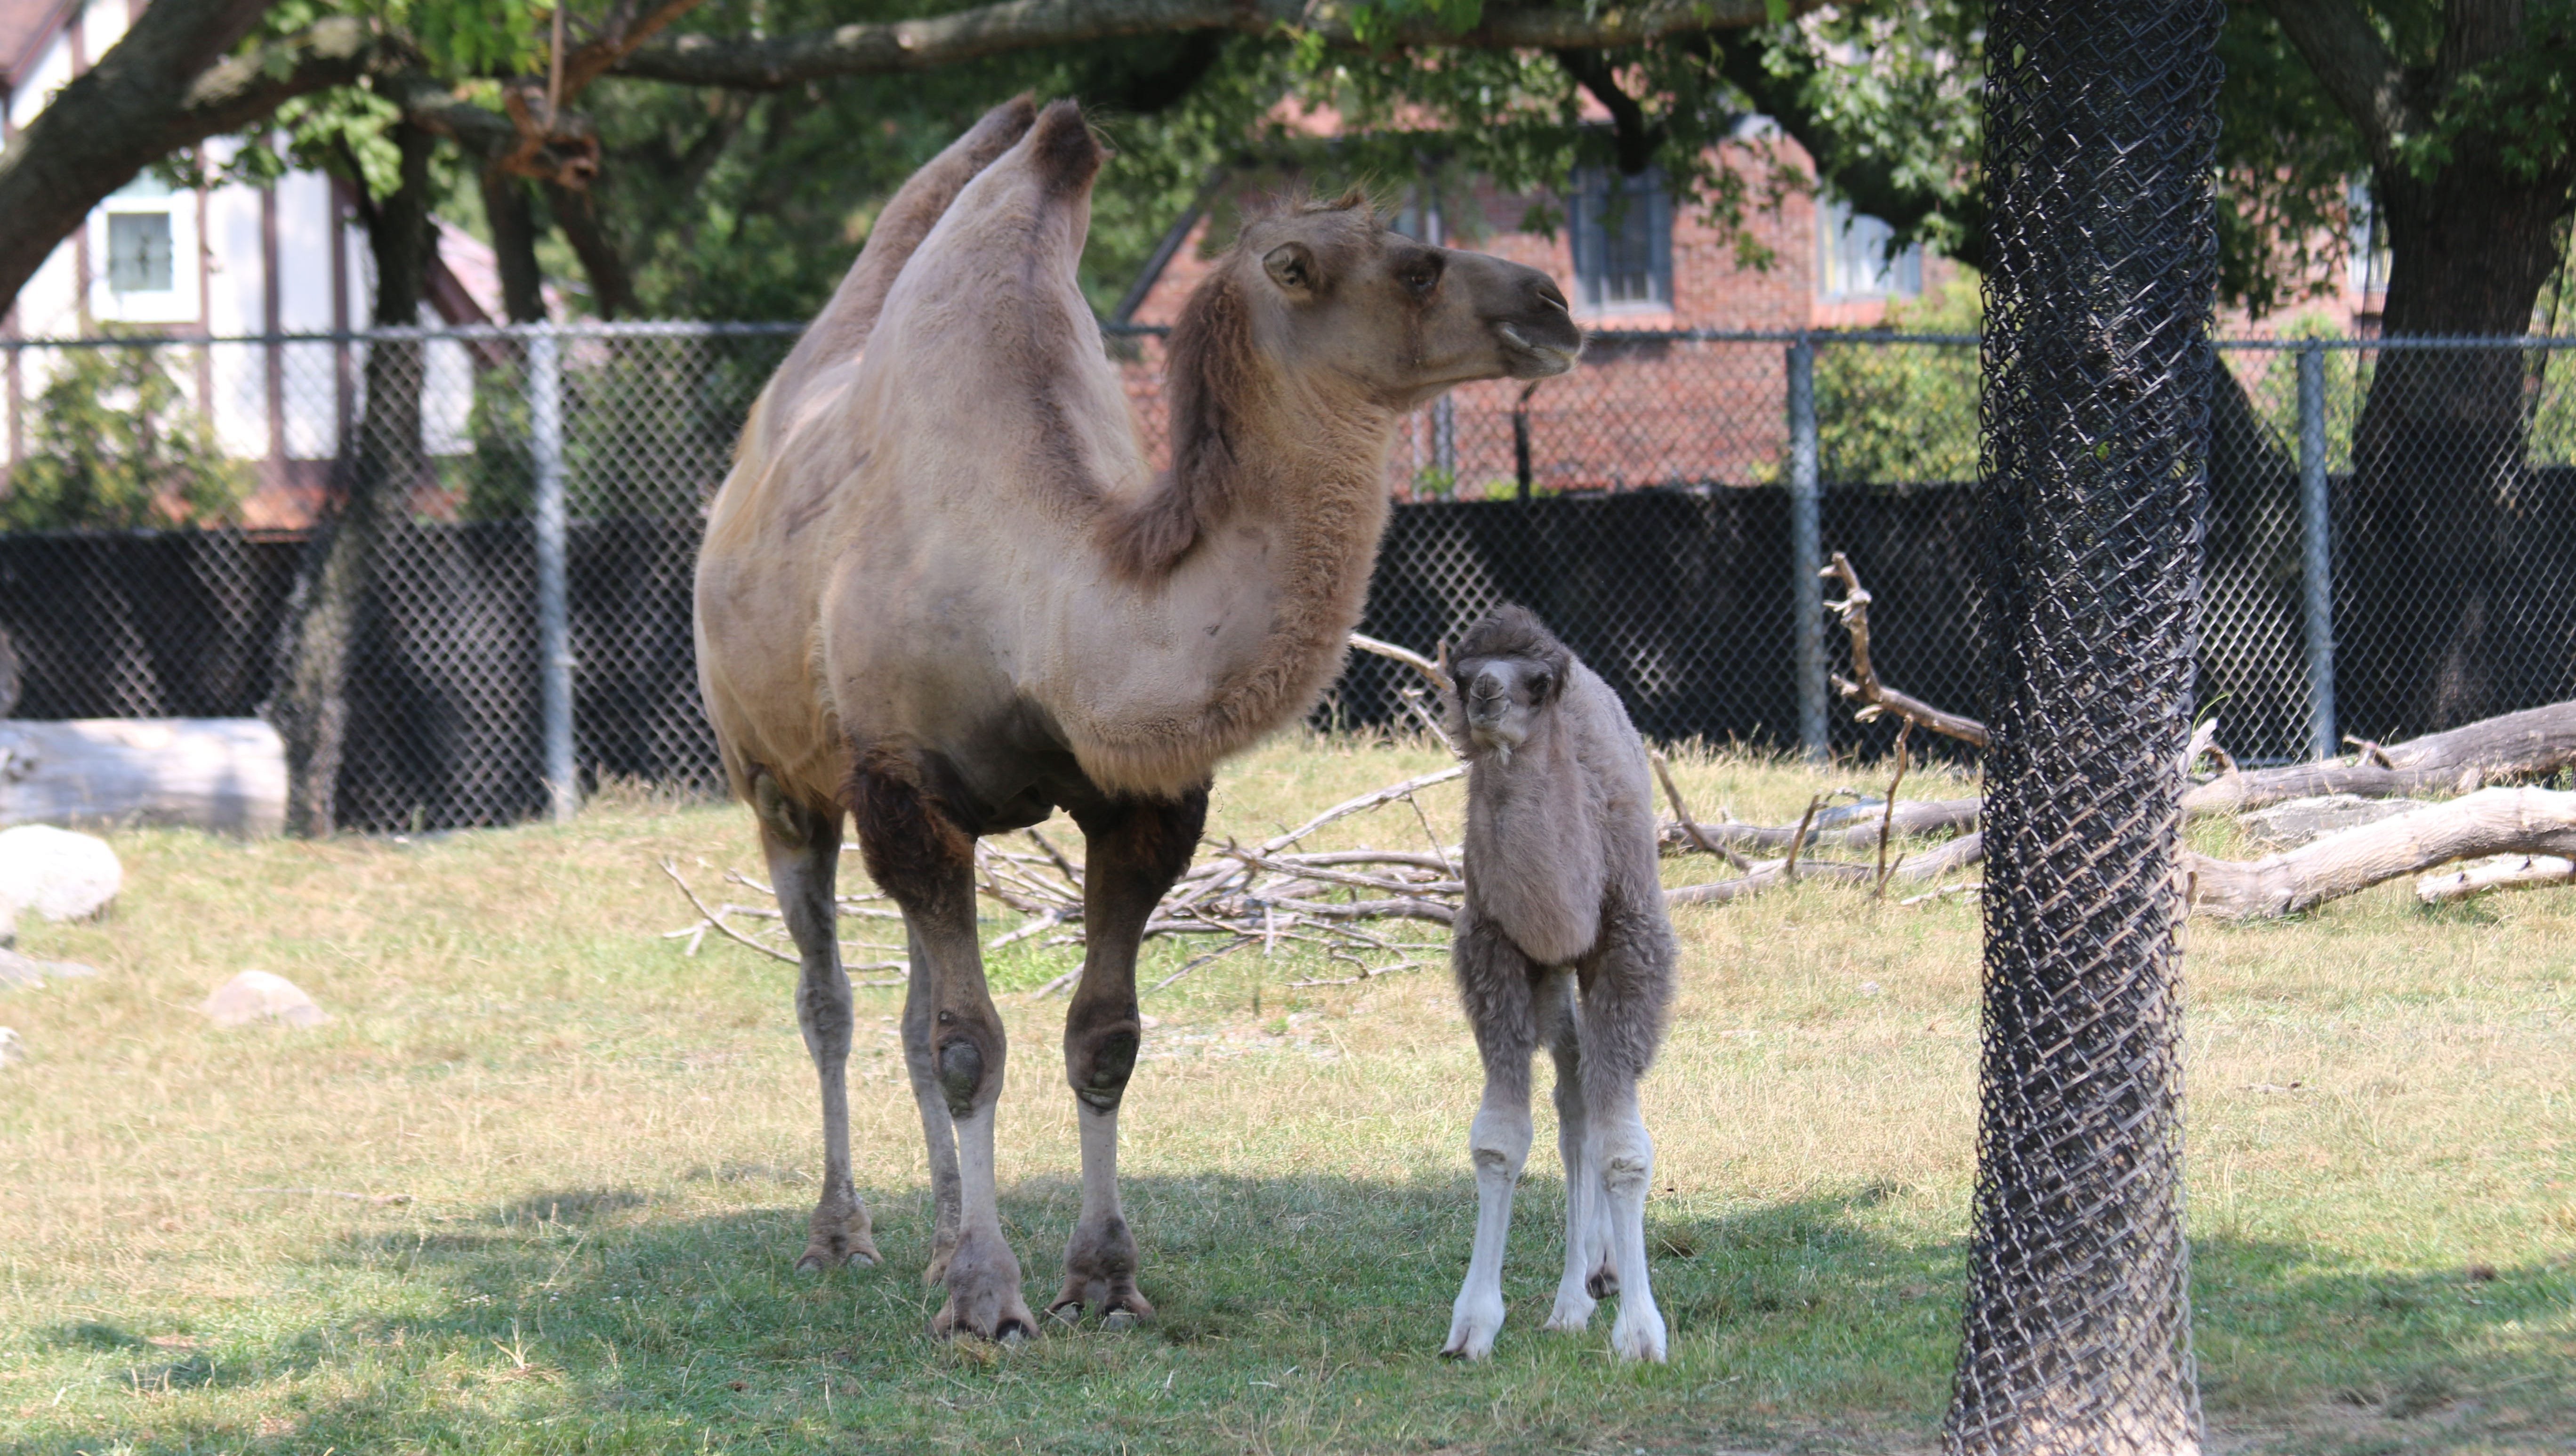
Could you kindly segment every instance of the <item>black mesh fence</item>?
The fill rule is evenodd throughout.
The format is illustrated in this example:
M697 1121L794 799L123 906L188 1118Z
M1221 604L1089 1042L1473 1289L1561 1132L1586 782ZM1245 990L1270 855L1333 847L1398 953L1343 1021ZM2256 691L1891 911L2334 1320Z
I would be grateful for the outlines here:
M2180 847L2183 754L2191 732L2217 361L2207 333L2217 280L2212 176L2220 0L2064 4L2006 0L1991 11L1984 161L1990 244L1983 351L1981 495L1991 744L1985 760L1984 1005L1978 1157L1963 1343L1945 1436L1952 1451L2039 1456L2163 1456L2200 1449L2200 1414L2190 1346L2181 1178Z
M350 639L335 818L350 828L505 823L546 811L552 753L586 790L608 777L712 788L713 746L697 704L687 590L706 499L750 402L794 331L677 325L563 329L548 356L530 336L497 329L435 332L393 340L375 377L407 382L400 399L369 401L373 345L363 337L81 346L22 342L10 351L10 489L0 498L0 617L19 717L249 716L274 697L297 575L317 559L304 528L354 476L370 431L415 438L401 408L417 397L417 444L397 452L397 495L366 571ZM1812 336L1816 490L1792 480L1794 335L1598 334L1576 372L1532 388L1480 384L1408 421L1387 465L1398 501L1364 631L1427 651L1498 600L1525 600L1546 615L1624 694L1653 734L1874 756L1888 727L1807 699L1823 675L1801 676L1796 572L1801 501L1813 501L1816 541L1847 554L1877 599L1871 621L1881 675L1916 696L1978 716L1993 712L1973 634L1981 549L1975 488L1978 360L1972 340L1847 333ZM2490 712L2576 696L2576 395L2552 343L2409 350L2427 361L2392 372L2393 349L2354 340L2253 340L2224 346L2209 406L2214 430L2197 702L2243 759L2303 758L2344 735L2383 740ZM550 469L564 507L561 669L571 746L548 724L540 476ZM1354 661L1321 716L1350 726L1404 721L1401 670L1372 657ZM1161 341L1150 330L1112 338L1148 454L1159 452ZM2457 436L2398 426L2451 417L2464 391L2516 422L2507 445L2465 455ZM2323 512L2337 549L2321 573L2309 559L2311 518ZM195 510L225 510L238 526L190 529ZM1822 634L1825 670L1841 666L1837 631ZM2374 404L2394 378L2418 403Z

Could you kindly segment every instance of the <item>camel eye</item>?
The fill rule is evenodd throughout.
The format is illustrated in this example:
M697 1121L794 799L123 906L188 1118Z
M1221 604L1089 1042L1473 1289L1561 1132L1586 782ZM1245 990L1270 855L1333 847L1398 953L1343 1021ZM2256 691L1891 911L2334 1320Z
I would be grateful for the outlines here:
M1547 700L1553 686L1553 678L1549 673L1541 672L1532 675L1527 682L1532 702L1543 702Z
M1437 285L1442 273L1441 265L1436 255L1425 255L1404 265L1398 275L1399 281L1406 290L1417 298L1425 296Z

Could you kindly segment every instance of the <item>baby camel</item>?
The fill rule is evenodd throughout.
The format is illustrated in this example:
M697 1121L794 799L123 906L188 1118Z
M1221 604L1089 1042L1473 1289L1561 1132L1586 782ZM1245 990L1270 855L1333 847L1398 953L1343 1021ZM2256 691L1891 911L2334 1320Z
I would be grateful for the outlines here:
M1513 1197L1532 1139L1529 1099L1533 1053L1543 1041L1553 1053L1567 1204L1567 1254L1548 1330L1582 1331L1600 1297L1621 1294L1611 1345L1621 1358L1664 1361L1667 1331L1649 1290L1642 1208L1652 1174L1653 1145L1638 1110L1636 1087L1659 1043L1671 990L1676 949L1659 881L1649 770L1641 742L1615 694L1523 608L1505 605L1475 624L1458 645L1448 712L1449 736L1470 758L1464 904L1453 933L1453 966L1485 1067L1485 1090L1469 1138L1480 1198L1472 1255L1443 1353L1478 1360L1489 1355L1506 1314L1500 1281Z

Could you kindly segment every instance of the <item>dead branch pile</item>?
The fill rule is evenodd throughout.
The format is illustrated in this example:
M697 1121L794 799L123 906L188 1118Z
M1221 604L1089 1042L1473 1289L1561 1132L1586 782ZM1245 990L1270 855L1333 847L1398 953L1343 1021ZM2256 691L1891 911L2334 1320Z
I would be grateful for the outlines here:
M2391 798L2430 793L2465 796L2400 816L2327 834L2293 850L2242 863L2184 852L2193 913L2234 920L2287 915L2401 876L2470 860L2469 868L2424 878L2417 896L2431 904L2501 888L2524 888L2576 881L2576 795L2545 790L2485 788L2576 767L2576 701L2512 713L2393 745L2353 741L2358 753L2350 760L2243 771L2215 745L2215 723L2204 723L2186 754L2185 771L2209 752L2223 769L2185 791L2186 814L2238 813L2328 794ZM1892 835L1966 830L1977 824L1981 803L1975 798L1888 806L1878 822L1789 827L1694 824L1675 795L1677 820L1663 831L1667 852L1765 847L1785 841L1884 846ZM1989 738L1984 724L1933 707L1879 682L1869 654L1868 592L1843 553L1822 573L1844 586L1844 600L1830 604L1850 635L1853 674L1834 680L1863 720L1885 715L1983 747ZM1941 848L1954 866L1981 858L1981 835L1968 833Z

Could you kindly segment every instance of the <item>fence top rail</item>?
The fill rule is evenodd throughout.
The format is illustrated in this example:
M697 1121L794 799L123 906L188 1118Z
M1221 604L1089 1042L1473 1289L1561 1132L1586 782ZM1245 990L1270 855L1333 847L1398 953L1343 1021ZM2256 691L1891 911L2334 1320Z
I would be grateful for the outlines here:
M560 323L397 327L358 330L220 335L151 334L67 337L0 337L0 347L15 352L36 349L164 348L232 346L367 344L377 342L493 342L551 336L560 339L783 337L800 336L807 326L801 323L662 321L573 321Z
M361 345L376 342L495 342L548 336L569 340L641 338L795 337L808 326L798 322L706 322L684 321L579 321L245 334L0 337L0 348L15 353L33 349L167 348L291 345ZM1976 334L1895 332L1861 329L1781 330L1641 330L1599 329L1585 331L1589 347L1685 343L1757 343L1843 347L1917 346L1972 347L1981 343ZM2285 352L2418 350L2576 350L2576 336L2516 336L2414 336L2351 338L2217 338L2211 342L2220 350ZM1166 337L1170 326L1103 320L1102 334L1115 338Z

